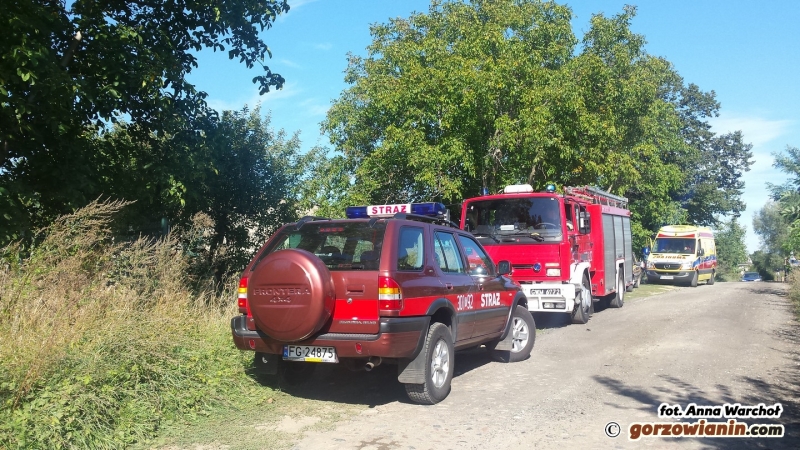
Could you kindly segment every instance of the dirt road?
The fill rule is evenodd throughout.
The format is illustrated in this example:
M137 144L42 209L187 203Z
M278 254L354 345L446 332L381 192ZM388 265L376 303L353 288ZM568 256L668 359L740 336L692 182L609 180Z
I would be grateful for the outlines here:
M567 325L552 316L536 316L544 330L539 333L532 358L519 364L492 363L482 349L457 354L451 395L442 403L431 407L409 404L391 366L368 373L348 374L325 367L311 384L290 390L292 395L325 401L369 405L366 410L334 426L316 430L313 417L290 419L295 425L293 449L363 449L622 448L800 448L800 387L800 330L793 318L783 285L775 283L719 283L713 286L684 287L656 296L628 301L622 309L596 312L587 326ZM733 438L643 437L636 441L628 440L628 426L634 422L675 422L657 417L659 404L681 405L770 404L781 402L785 411L779 420L738 419L747 423L783 423L787 435L782 438ZM615 438L607 437L605 429L609 422L620 424L621 434Z

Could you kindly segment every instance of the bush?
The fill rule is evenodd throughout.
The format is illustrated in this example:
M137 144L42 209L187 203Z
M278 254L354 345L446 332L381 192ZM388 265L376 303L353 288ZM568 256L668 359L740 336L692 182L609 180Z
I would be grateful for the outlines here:
M40 231L35 244L26 249L18 243L4 249L0 275L0 408L0 448L117 448L149 440L164 424L206 413L213 407L246 400L246 391L256 386L244 373L250 356L235 349L230 339L229 318L236 313L233 286L218 295L214 290L193 293L188 276L188 259L173 236L159 240L145 239L117 243L109 229L112 216L126 204L96 202Z

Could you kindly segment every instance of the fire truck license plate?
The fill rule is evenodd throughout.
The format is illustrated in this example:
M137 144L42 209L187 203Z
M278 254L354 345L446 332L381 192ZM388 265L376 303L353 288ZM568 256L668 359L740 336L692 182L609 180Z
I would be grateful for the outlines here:
M283 360L313 362L338 363L335 347L302 346L286 345L283 348Z
M530 291L530 295L560 295L560 289L555 288L553 289L531 289Z

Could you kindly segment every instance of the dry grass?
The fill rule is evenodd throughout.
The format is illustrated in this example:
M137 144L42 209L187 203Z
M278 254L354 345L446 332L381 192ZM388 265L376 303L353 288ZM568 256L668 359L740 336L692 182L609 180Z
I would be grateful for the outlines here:
M4 249L0 278L0 447L39 448L76 447L115 448L150 439L164 424L202 413L256 386L244 373L248 357L231 346L228 321L236 312L231 289L218 296L214 291L192 292L187 260L177 240L171 237L161 240L141 239L131 242L115 242L109 229L113 215L126 204L96 202L42 230L35 245L28 250L16 245Z

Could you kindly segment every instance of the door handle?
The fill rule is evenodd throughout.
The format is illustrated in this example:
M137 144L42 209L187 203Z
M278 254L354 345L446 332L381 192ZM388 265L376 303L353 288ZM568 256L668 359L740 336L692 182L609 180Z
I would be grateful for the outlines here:
M445 283L445 287L450 290L454 289L453 288L453 285L450 283Z

